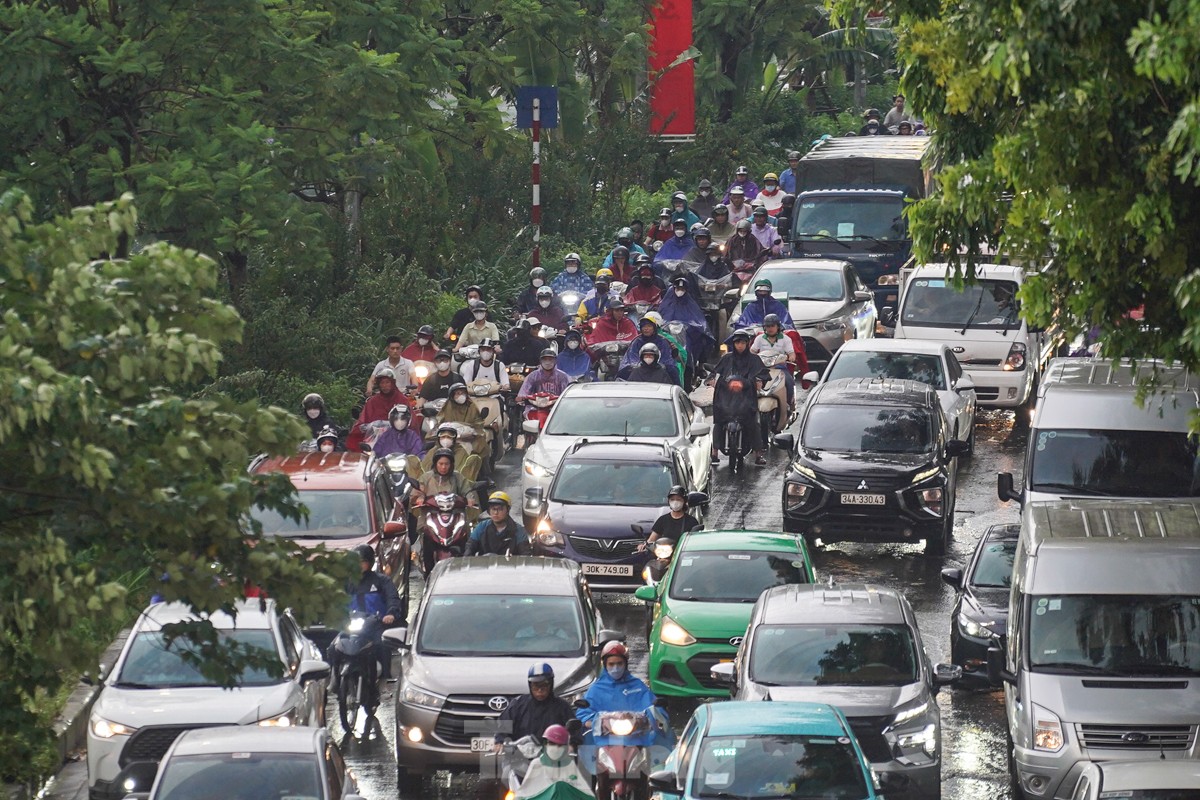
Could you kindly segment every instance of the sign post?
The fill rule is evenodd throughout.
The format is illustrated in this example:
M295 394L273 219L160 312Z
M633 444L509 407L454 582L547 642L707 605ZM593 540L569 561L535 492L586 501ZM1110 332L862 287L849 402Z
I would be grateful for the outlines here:
M531 221L533 228L533 241L532 264L534 268L540 267L540 238L541 216L540 183L540 141L542 128L556 128L558 123L557 104L557 88L553 86L528 86L517 88L517 128L531 130L533 151L532 172L532 196Z

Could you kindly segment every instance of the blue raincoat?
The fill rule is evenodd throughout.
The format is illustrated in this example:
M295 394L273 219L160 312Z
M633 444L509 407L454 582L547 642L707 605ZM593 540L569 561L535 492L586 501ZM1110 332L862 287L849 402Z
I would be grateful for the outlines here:
M597 725L596 716L604 711L622 711L645 712L653 707L656 697L643 681L628 673L619 681L614 681L605 669L593 683L585 695L590 707L576 710L576 716L586 726L590 721ZM589 728L584 740L597 745L622 744L633 746L649 746L654 744L658 734L652 730L625 737L599 735Z
M690 235L686 235L682 237L674 237L665 241L654 258L654 264L658 265L664 261L672 261L684 259L694 245ZM661 266L656 271L661 273Z
M786 304L771 296L760 298L756 297L742 311L736 322L736 327L747 327L753 325L761 325L766 315L774 313L779 316L784 329L795 329Z
M590 356L585 348L583 346L575 350L565 347L558 353L557 368L573 378L590 373L592 364Z
M698 362L702 361L714 342L708 331L707 323L704 312L690 292L681 298L676 296L672 287L660 304L658 311L666 322L680 321L687 325L687 350Z
M573 291L578 293L583 297L593 289L593 279L581 268L573 275L564 270L552 279L550 284L556 295L560 295L568 291Z
M679 374L678 364L674 356L673 349L669 341L659 333L648 339L639 334L636 338L632 340L621 362L620 368L640 364L640 348L646 344L653 343L659 347L660 353L660 362L674 377Z

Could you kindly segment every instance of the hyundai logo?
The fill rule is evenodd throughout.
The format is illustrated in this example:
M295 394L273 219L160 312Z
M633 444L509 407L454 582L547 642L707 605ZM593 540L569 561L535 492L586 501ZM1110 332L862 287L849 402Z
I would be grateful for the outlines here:
M489 699L487 703L488 707L493 711L502 712L508 707L510 702L507 697L500 696L496 696Z
M730 645L737 647L743 642L744 638L743 636L736 636L729 639Z
M858 490L869 490L869 486L864 478L857 487Z
M1130 731L1121 736L1122 741L1132 744L1141 744L1149 741L1149 735L1143 732L1137 731Z

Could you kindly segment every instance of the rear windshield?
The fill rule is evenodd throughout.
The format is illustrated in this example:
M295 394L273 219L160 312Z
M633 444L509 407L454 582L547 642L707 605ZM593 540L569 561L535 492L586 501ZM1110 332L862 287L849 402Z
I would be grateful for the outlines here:
M308 513L307 518L298 522L275 511L256 507L251 512L252 517L262 524L264 536L273 537L277 536L295 540L320 539L362 538L370 533L370 519L366 492L361 489L352 491L298 491L298 498Z
M946 278L919 278L912 281L904 297L901 318L905 324L936 327L998 329L1019 327L1019 304L1016 299L1018 287L1015 282L1003 280L980 280L959 290Z
M809 625L762 625L755 629L750 668L751 680L764 685L906 685L917 680L917 660L914 641L908 628L902 625L813 624Z
M262 800L267 797L291 800L319 800L324 796L318 763L320 756L285 753L263 753L241 752L230 754L175 756L168 761L159 780L156 796L159 800L210 800L217 796L225 800Z
M703 602L754 603L762 592L773 586L808 583L808 575L804 562L798 552L699 551L681 554L672 579L669 594L672 599Z
M424 655L463 657L499 656L518 658L582 656L585 651L585 636L579 606L574 597L557 596L471 595L448 595L431 597L422 615L416 649Z
M929 415L921 409L831 405L818 405L810 411L805 420L802 436L803 446L816 450L902 454L917 454L930 452L933 444L932 424Z
M605 436L672 437L678 434L677 416L673 400L657 398L588 397L572 394L556 405L543 433L550 435L579 436Z
M819 798L823 800L857 800L868 796L862 761L847 736L820 737L791 734L721 737L706 736L699 748L693 790L699 798L754 800L776 800L780 798Z
M1029 482L1031 490L1056 494L1069 494L1126 497L1191 497L1200 495L1197 472L1197 438L1182 431L1070 430L1039 430L1035 435Z
M939 391L946 388L942 359L936 355L870 351L850 351L843 349L836 357L833 363L823 376L826 381L844 378L888 378L917 381L926 384Z

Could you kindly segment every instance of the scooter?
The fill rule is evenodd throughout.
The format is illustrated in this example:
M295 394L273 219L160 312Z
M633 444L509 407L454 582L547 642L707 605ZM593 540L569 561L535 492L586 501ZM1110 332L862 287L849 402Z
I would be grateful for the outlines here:
M786 392L786 384L787 356L782 353L760 355L764 365L770 369L770 378L758 392L759 425L762 441L762 449L769 447L772 435L775 430L782 414L788 414L780 405L779 394ZM794 415L790 413L782 428L794 421Z
M378 633L383 624L376 616L355 613L345 628L334 641L332 647L338 652L337 696L340 720L345 731L353 732L359 709L366 711L368 730L379 703L378 681L379 677L378 662L380 650Z
M559 396L546 392L537 392L525 398L531 409L526 421L536 421L538 433L542 430L553 406Z
M595 782L597 800L649 800L649 775L653 767L649 746L641 744L608 743L596 745ZM666 714L660 708L652 707L644 711L602 711L593 720L592 735L596 736L644 740L648 734L657 735L668 728ZM577 700L575 706L584 707L586 700Z
M524 383L525 378L533 371L534 367L521 364L508 364L507 368L509 375L509 390L507 394L508 445L509 449L517 448L519 438L522 432L522 425L524 408L516 399Z
M569 317L573 317L577 314L578 308L583 300L583 294L576 291L568 290L559 295L560 302Z
M610 341L594 344L590 350L597 355L596 364L597 381L610 381L616 379L622 359L629 347L630 341Z
M501 399L505 386L496 380L485 378L478 378L468 384L468 391L472 402L486 421L488 431L490 431L490 455L492 468L501 459L506 451L506 446L504 433L505 427L504 415L505 405Z
M423 576L427 577L438 562L463 555L470 535L470 528L465 516L466 498L449 492L437 494L420 504L427 512L421 527Z
M732 272L718 279L712 280L696 275L700 290L699 303L704 312L710 335L716 341L723 341L722 330L722 311L728 311L730 306L726 298L726 294L732 286Z
M516 796L533 760L539 757L543 748L538 738L532 735L526 735L515 741L503 742L499 756L499 773L502 784L504 800L513 800Z
M438 417L447 402L447 398L439 398L424 403L422 407L423 420L421 426L421 433L423 440L427 443L432 442L436 437L436 432L439 425L439 421Z
M720 450L728 455L730 462L730 471L735 472L740 471L744 465L744 456L754 448L754 444L745 430L744 419L734 416L725 423L724 428L725 433L723 446L719 446ZM736 395L741 393L754 391L753 385L745 379L738 375L729 375L724 378L726 390ZM756 407L754 413L758 413Z

